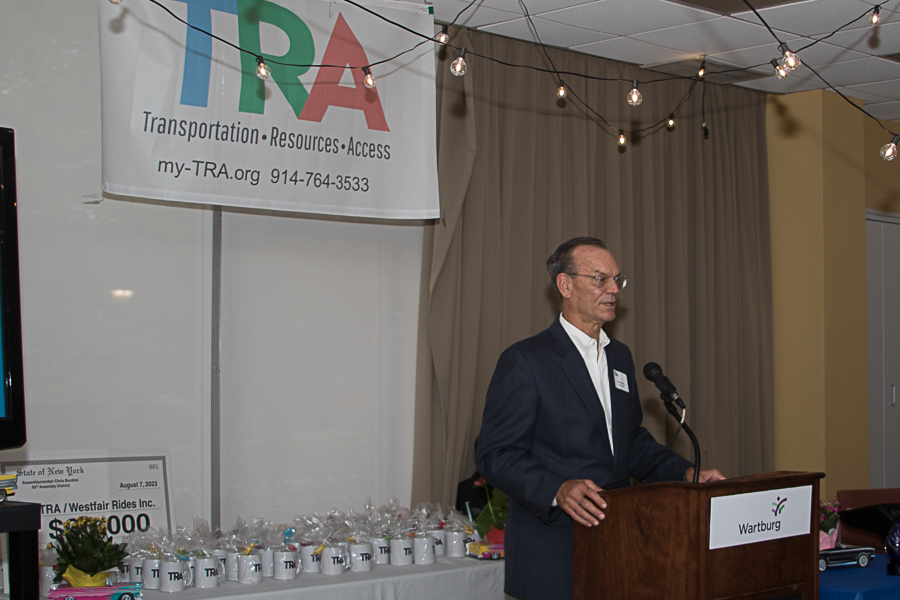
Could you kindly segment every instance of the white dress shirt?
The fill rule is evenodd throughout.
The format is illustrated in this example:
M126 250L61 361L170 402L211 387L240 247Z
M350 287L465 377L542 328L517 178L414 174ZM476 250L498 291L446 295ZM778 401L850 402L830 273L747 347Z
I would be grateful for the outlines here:
M614 453L612 425L612 411L607 360L604 349L611 342L604 330L600 330L599 341L590 337L582 331L570 323L560 314L560 322L581 355L584 361L602 406L605 415L610 447Z

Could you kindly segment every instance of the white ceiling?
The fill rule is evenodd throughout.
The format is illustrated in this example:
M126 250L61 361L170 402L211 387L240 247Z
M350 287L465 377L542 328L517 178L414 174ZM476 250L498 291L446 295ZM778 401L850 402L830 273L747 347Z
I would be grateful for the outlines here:
M788 93L829 87L808 68L802 67L784 80L776 79L768 62L779 56L778 43L751 10L724 13L683 2L660 0L479 0L458 19L458 25L518 39L537 42L526 21L520 2L524 2L540 37L545 44L651 68L667 63L699 59L702 55L731 67L749 67L766 63L757 71L768 76L735 84L771 93ZM863 100L866 111L878 118L900 121L900 63L883 56L900 54L900 0L806 0L758 10L780 39L795 51L881 4L881 23L873 27L866 16L831 37L797 54L842 94ZM436 21L449 24L468 3L462 0L433 0Z

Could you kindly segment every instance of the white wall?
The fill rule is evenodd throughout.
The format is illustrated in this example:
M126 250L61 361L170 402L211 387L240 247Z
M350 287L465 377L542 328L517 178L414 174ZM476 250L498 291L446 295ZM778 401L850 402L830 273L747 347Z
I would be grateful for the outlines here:
M92 449L169 447L177 523L189 525L193 514L209 517L209 404L212 211L204 207L100 198L100 81L97 0L0 0L0 126L14 128L17 140L21 277L29 451L65 452ZM415 344L422 231L421 225L352 222L232 211L224 214L222 286L222 522L228 527L236 517L286 520L299 513L361 506L366 497L380 503L395 495L407 503L410 497ZM134 290L130 300L114 299L113 289Z
M272 216L227 214L223 220L222 349L223 526L232 524L236 516L287 519L300 511L361 508L369 497L379 504L396 495L408 505L411 489L415 349L422 226L340 223Z

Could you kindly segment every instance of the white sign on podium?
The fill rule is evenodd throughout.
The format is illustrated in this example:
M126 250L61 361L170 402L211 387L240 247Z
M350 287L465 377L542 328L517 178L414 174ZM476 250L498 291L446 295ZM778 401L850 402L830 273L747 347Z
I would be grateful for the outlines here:
M710 510L710 533L709 546L710 550L808 534L810 531L812 499L812 486L786 488L712 498Z

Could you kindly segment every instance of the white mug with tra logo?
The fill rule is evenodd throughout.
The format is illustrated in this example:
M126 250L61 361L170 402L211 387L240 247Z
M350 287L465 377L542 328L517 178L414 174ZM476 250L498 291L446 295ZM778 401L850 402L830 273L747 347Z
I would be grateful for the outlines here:
M319 573L321 565L321 556L319 552L317 552L319 546L312 544L301 544L300 549L300 558L302 565L302 571L305 573Z
M394 537L390 540L390 564L397 566L405 566L413 564L413 538L401 534L400 536Z
M296 578L300 569L300 562L296 552L285 550L275 550L273 557L273 578L276 580L292 580Z
M215 588L225 581L225 575L224 570L218 557L213 556L195 558L194 579L194 587L204 589Z
M321 573L327 575L336 575L343 574L346 569L345 552L343 547L339 545L326 545L320 554L321 559L320 564Z
M367 542L358 542L350 544L350 565L351 571L360 572L371 571L373 567L373 553L371 544Z
M373 562L377 565L385 565L390 564L390 545L388 539L384 537L375 537L370 540L373 552Z
M184 591L185 587L190 587L193 583L193 575L189 561L177 559L166 559L160 561L159 591L171 593Z
M141 577L142 575L142 589L149 590L158 590L160 587L160 562L159 558L144 558L142 562Z
M254 551L247 554L243 554L238 557L238 581L242 584L259 584L262 579L262 559L260 553Z

